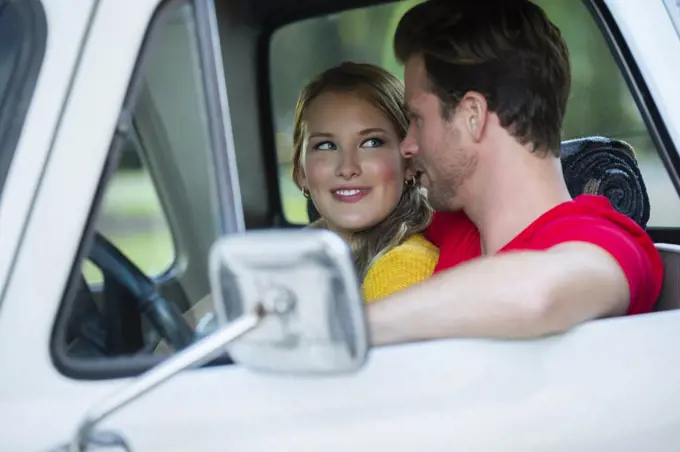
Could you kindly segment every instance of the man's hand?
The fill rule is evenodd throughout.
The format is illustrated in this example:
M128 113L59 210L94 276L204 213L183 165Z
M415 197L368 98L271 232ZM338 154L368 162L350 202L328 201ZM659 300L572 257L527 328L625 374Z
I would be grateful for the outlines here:
M533 338L565 331L575 325L588 320L625 314L630 298L628 283L623 270L611 255L598 246L583 242L568 242L544 251L513 252L476 259L453 269L439 273L428 280L368 306L367 310L372 344L377 345L454 337L515 338Z

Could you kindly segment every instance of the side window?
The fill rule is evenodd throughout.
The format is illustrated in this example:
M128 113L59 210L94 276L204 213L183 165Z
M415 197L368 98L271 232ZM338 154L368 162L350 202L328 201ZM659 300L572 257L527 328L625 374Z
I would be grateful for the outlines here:
M648 227L680 227L680 199L651 138L650 133L609 47L597 24L583 2L539 0L537 2L562 31L570 50L572 70L572 89L564 124L563 139L592 135L608 136L626 141L633 146L645 182L651 205Z
M224 152L224 144L214 131L223 131L223 125L210 109L219 104L219 95L212 91L214 81L205 65L199 44L199 28L207 24L199 21L197 9L191 1L174 0L166 3L156 14L145 42L121 117L126 124L111 150L110 166L103 177L91 220L72 279L55 331L54 353L63 370L84 369L74 375L97 371L87 363L106 358L161 354L187 346L211 324L212 307L207 269L210 246L225 232L224 219L231 212L223 212L217 194L217 182L221 176L215 162L216 152Z
M47 29L45 16L40 1L36 0L17 1L13 0L0 0L0 199L15 149L35 85L44 54Z
M621 139L632 145L635 150L647 188L651 204L650 227L680 227L680 199L654 145L640 112L600 29L583 2L568 0L535 0L561 30L570 50L572 67L572 89L564 124L563 139L597 135ZM291 180L291 131L294 107L298 93L309 80L323 70L346 60L367 62L381 65L399 77L403 77L402 69L393 57L392 40L397 23L406 10L420 1L414 0L400 2L343 12L339 14L307 20L283 27L273 35L270 55L274 113L279 163L279 180L284 214L290 223L302 224L307 222L306 200ZM291 61L297 61L295 65L287 64Z
M148 164L143 161L148 150L142 149L140 140L132 137L124 145L118 164L118 168L106 186L96 229L125 255L146 275L152 278L159 278L171 271L176 259L176 251L171 231L159 197L158 189L149 171ZM103 282L103 276L100 270L87 260L82 268L87 283L91 285Z

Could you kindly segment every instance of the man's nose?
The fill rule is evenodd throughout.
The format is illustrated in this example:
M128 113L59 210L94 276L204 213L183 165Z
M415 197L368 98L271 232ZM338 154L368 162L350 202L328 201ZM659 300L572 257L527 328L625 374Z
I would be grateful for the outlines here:
M336 174L340 177L347 179L350 179L361 174L361 167L358 156L355 152L349 151L351 152L342 152L339 160Z
M418 146L417 141L414 136L413 126L410 124L407 133L400 145L400 152L403 158L411 158L418 154L419 150Z

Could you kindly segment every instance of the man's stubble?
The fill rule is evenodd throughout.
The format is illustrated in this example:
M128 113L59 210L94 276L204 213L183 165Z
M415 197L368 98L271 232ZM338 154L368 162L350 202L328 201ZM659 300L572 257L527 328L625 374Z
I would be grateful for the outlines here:
M477 155L470 150L463 148L460 137L460 131L454 129L448 131L435 148L433 154L436 158L431 167L427 169L427 174L430 184L427 188L429 202L436 211L457 211L463 209L463 200L459 198L463 187L472 177L477 169L478 161Z

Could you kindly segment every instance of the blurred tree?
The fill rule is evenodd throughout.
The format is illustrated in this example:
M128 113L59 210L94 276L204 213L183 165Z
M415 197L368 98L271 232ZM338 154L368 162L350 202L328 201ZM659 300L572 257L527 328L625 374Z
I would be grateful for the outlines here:
M312 19L286 26L276 32L272 38L270 52L272 95L273 108L278 132L287 129L292 121L292 113L300 91L314 76L332 65L345 54L344 46L340 38L334 17L324 17L319 19Z
M636 108L631 103L631 97L624 79L599 28L583 2L544 0L536 0L537 4L543 8L554 23L559 27L570 50L572 81L571 93L563 127L563 135L565 139L587 135L604 135L621 137L623 131L635 131L646 135L646 131Z
M401 79L403 79L403 69L402 65L398 63L394 55L393 42L394 35L398 24L402 16L415 5L420 3L424 0L405 0L392 5L389 14L390 18L385 35L389 39L384 39L384 43L382 49L382 56L380 62L381 65Z

